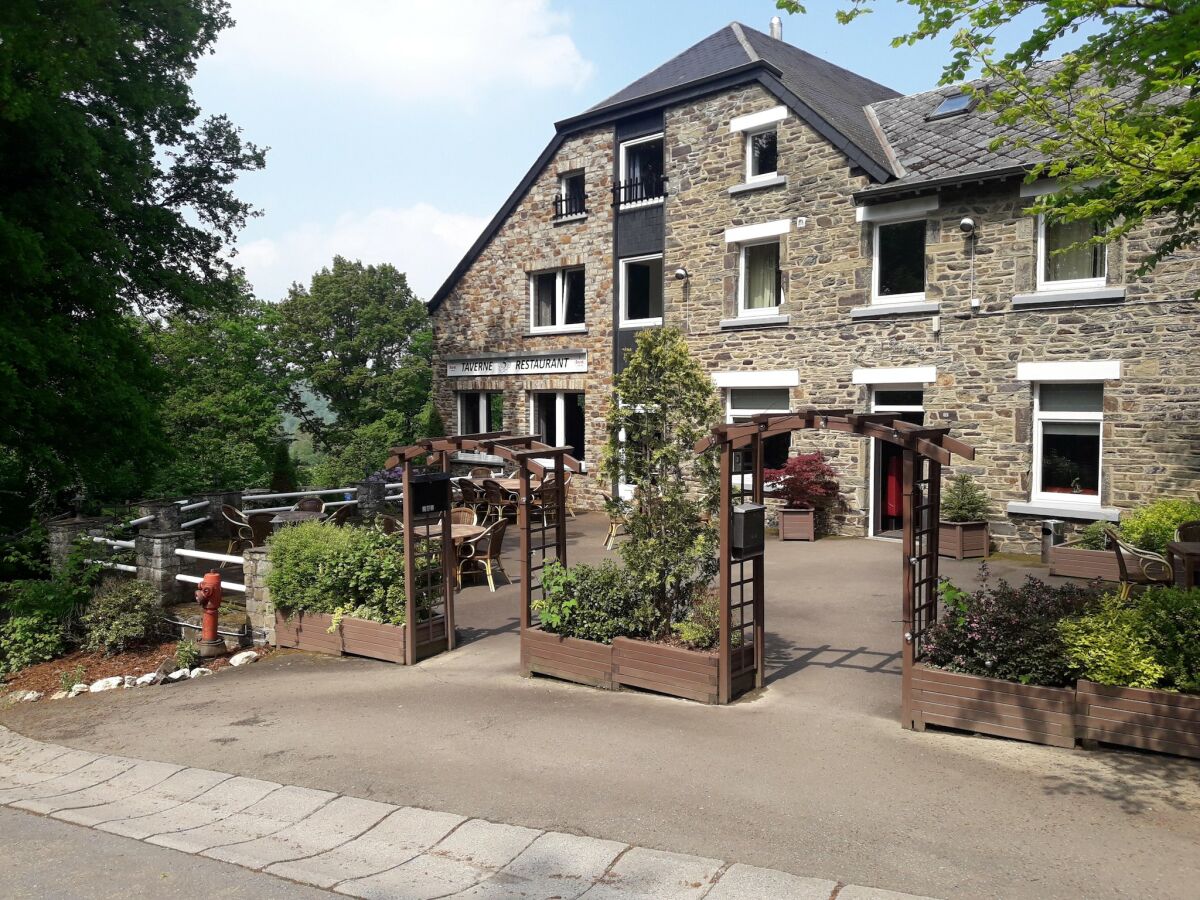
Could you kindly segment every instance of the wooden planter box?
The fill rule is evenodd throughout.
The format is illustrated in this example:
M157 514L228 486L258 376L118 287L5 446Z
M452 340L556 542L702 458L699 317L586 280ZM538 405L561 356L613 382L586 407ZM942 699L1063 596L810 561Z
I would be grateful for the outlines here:
M342 617L339 629L329 633L334 617L323 613L296 613L289 619L276 610L276 646L337 655L352 655L404 664L408 628L347 617ZM448 645L445 618L438 616L417 625L417 658L422 659L444 651Z
M816 540L815 515L815 509L795 509L781 508L778 514L780 540L793 540L812 541Z
M996 679L950 672L915 664L912 671L908 700L914 729L923 731L927 724L1066 748L1074 747L1076 738L1074 720L1075 693L1074 689L1028 686Z
M1120 573L1114 550L1092 550L1082 549L1067 542L1052 547L1050 551L1050 574L1091 580L1097 578L1108 581L1120 581Z
M957 559L972 558L988 558L990 543L989 527L987 521L973 522L951 522L941 521L939 525L939 555Z
M522 671L526 674L537 673L576 683L612 690L623 686L634 687L705 703L716 704L718 700L718 655L716 651L699 651L621 637L616 638L611 645L555 635L535 627L523 632L521 638ZM754 686L753 647L748 645L734 649L731 654L734 694Z
M559 636L532 626L521 633L521 658L522 670L525 674L538 673L577 683L605 689L614 689L613 672L613 646L585 640Z
M1174 754L1192 758L1200 758L1200 696L1176 694L1157 690L1122 687L1109 687L1082 680L1076 686L1076 725L1080 739Z

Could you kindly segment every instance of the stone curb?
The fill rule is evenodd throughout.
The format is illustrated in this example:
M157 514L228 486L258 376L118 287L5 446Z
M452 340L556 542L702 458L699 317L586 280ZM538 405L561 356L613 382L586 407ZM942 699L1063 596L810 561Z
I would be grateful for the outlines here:
M909 895L587 837L472 819L449 813L395 805L238 776L119 756L95 754L27 739L0 726L0 804L237 865L354 897L373 898L519 900L542 898L601 900L738 900L929 900Z

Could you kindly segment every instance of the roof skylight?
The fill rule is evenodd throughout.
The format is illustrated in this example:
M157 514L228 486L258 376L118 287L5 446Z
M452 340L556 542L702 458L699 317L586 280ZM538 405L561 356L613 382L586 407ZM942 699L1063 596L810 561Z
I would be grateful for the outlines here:
M927 116L929 120L947 117L967 112L973 101L973 96L963 93L959 93L945 97L937 108Z

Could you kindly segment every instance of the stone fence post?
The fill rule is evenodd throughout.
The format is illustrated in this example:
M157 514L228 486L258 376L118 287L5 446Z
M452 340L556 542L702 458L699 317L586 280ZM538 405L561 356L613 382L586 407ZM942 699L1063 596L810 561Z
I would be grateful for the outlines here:
M180 531L181 519L179 505L169 500L149 500L140 502L136 508L136 517L140 518L151 515L155 517L154 521L146 523L140 527L141 534L163 534Z
M80 537L85 535L96 536L103 536L107 526L114 520L100 517L76 517L51 520L48 524L48 541L51 569L59 572L66 564L67 560ZM109 549L103 545L96 544L95 558L103 558L109 555Z
M195 537L190 531L177 530L168 532L139 533L135 539L137 579L153 586L164 607L180 601L183 596L190 596L195 586L177 580L176 576L180 574L186 564L186 560L175 553L176 549L195 549Z
M267 547L255 547L243 550L244 566L243 564L246 610L253 632L255 643L263 642L273 645L275 641L275 611L266 582L271 566Z
M386 486L383 481L362 481L352 484L357 490L356 497L358 501L357 507L359 516L365 524L372 522L381 511L383 506Z

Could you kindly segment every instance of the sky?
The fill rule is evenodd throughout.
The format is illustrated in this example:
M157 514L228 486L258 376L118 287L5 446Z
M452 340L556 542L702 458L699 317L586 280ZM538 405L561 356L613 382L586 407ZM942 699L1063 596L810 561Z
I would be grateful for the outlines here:
M880 0L876 12L844 27L834 21L835 0L809 0L807 16L778 13L773 0L287 0L231 0L235 27L222 34L212 55L201 62L193 87L204 113L229 115L250 141L269 148L266 169L241 177L236 192L260 211L239 238L237 259L261 299L280 300L293 282L305 283L337 254L369 264L388 262L407 274L414 292L426 299L436 290L552 137L553 122L581 112L735 19L764 32L776 13L784 19L784 40L907 94L936 86L946 55L946 41L893 50L889 40L912 24L915 13L902 4Z

